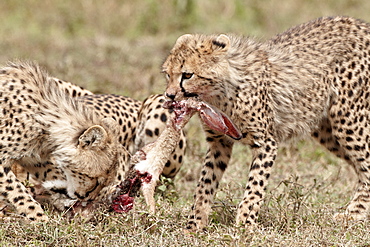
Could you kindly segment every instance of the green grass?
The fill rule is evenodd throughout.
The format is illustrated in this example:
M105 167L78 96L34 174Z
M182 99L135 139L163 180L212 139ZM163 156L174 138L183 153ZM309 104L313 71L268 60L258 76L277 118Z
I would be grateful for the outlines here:
M165 82L160 72L161 64L178 36L185 33L237 33L265 39L291 26L325 15L349 15L369 21L370 2L365 0L289 0L285 1L267 0L236 0L230 1L212 0L185 0L99 1L89 0L39 1L5 0L0 2L1 41L0 46L0 64L5 64L7 60L22 59L35 60L43 66L54 76L71 81L98 93L118 93L142 100L150 94L164 92ZM71 221L54 214L50 223L34 225L25 224L17 220L0 220L0 246L368 246L370 242L369 223L339 224L331 219L334 213L343 210L353 191L356 178L351 168L310 141L303 141L282 147L270 183L264 206L260 215L260 225L252 235L234 226L235 211L245 186L251 154L248 148L237 145L229 167L220 186L207 231L203 233L184 235L183 231L206 148L197 119L193 119L188 127L189 148L184 166L174 181L164 181L156 197L158 213L149 216L140 198L136 209L125 215L97 212L95 221L87 222L77 218Z

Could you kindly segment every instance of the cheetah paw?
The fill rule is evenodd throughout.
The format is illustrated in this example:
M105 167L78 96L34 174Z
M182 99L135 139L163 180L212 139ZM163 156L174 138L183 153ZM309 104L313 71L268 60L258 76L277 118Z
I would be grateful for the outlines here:
M334 214L333 219L338 222L350 222L361 221L366 219L366 216L365 216L361 214L353 214L346 212L342 213L338 213Z

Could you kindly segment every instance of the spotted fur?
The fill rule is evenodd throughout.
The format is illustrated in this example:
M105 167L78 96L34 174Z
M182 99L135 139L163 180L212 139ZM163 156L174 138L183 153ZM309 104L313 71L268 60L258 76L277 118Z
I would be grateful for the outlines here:
M49 78L64 92L68 95L75 97L85 106L89 108L99 116L105 118L113 118L117 123L117 138L124 148L133 153L147 144L155 141L166 126L166 122L171 113L162 107L164 100L164 95L154 95L150 96L143 102L123 96L111 94L105 94L103 95L95 94L74 84L54 78ZM66 185L66 178L64 172L56 166L50 161L48 161L37 165L37 169L33 169L30 173L18 165L13 165L12 170L21 181L28 181L35 186L30 188L37 200L50 203L60 210L68 209L77 201L68 195ZM180 143L166 163L165 169L163 170L162 175L172 178L178 173L183 162L183 158L186 148L186 141L184 133L182 131ZM111 184L117 185L123 180L127 167L124 166L122 170L117 171L115 182ZM107 200L107 195L103 193L110 193L110 190L102 190L99 195L95 200L98 201Z
M275 160L279 143L297 137L311 135L330 151L347 161L357 171L358 183L353 197L344 213L336 216L342 218L358 220L366 218L370 207L370 154L369 145L370 131L369 127L370 99L369 77L370 71L370 25L366 22L348 17L325 17L295 27L264 42L233 35L183 35L178 39L163 66L168 82L166 95L173 100L181 100L188 97L196 97L218 108L231 118L243 134L243 138L239 142L250 146L253 154L246 190L238 209L237 222L249 227L256 224L260 208L264 198L265 191ZM200 229L207 225L209 214L216 189L230 159L234 140L204 126L209 147L196 191L194 203L187 228L191 230Z
M123 171L129 157L128 152L117 140L117 123L111 118L102 118L76 100L66 95L48 75L35 64L17 62L0 69L0 83L1 87L0 98L1 109L0 126L1 139L0 148L1 162L0 171L0 195L3 200L15 207L18 213L33 221L42 221L48 219L41 207L28 192L11 170L11 166L15 161L32 174L38 169L38 165L51 160L63 173L66 179L64 185L69 198L87 202L95 200L103 189L110 187L118 171Z

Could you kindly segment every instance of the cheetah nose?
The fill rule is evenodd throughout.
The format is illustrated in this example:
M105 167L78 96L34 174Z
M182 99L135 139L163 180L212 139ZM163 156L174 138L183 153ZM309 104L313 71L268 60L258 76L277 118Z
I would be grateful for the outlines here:
M166 96L172 100L174 100L176 96L177 95L173 94L166 93Z

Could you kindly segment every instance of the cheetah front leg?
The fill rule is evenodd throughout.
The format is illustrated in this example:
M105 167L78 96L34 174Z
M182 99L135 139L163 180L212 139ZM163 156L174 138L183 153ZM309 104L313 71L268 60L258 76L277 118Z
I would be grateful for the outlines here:
M4 167L1 163L0 168L0 196L6 201L13 205L16 209L19 214L24 216L31 221L47 221L48 219L44 212L39 203L34 200L25 187L16 177L9 167Z
M201 176L197 186L195 196L194 195L195 201L192 207L192 212L190 215L188 223L186 228L191 231L194 231L198 229L203 229L208 223L208 216L211 210L211 206L213 202L214 195L225 170L230 159L233 145L233 143L228 137L221 135L217 135L211 130L207 130L207 141L209 145L209 149L206 156L204 165L201 172Z
M252 229L257 223L258 214L263 201L268 179L270 176L271 170L275 160L277 152L277 143L271 138L267 138L266 142L259 147L252 148L253 154L253 158L249 173L249 177L243 199L239 205L236 221L237 225L243 224L247 228Z

